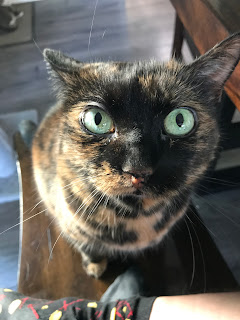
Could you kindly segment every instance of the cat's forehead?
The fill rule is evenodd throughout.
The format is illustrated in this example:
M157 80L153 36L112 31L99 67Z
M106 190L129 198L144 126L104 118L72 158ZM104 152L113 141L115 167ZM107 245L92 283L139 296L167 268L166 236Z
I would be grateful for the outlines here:
M151 104L157 103L177 105L189 101L194 103L197 101L197 97L194 92L194 85L189 76L184 70L184 65L174 60L165 63L161 63L152 59L151 61L141 62L119 62L95 63L87 66L88 68L95 69L96 78L97 82L100 81L108 98L127 100L131 103L133 99L138 104L140 100L144 103L148 102Z
M84 69L94 70L100 76L104 77L106 76L112 79L115 77L120 80L121 79L144 78L146 79L157 80L162 76L177 76L182 69L183 65L175 60L171 60L165 63L154 60L147 61L127 62L97 62L85 64Z
M75 72L69 75L68 81L70 90L68 97L70 102L69 105L75 105L82 101L99 101L110 111L118 112L119 109L127 114L134 113L135 118L140 117L135 111L141 112L144 117L146 112L152 112L153 117L160 112L169 112L174 108L181 106L196 107L196 110L201 110L199 95L199 90L196 90L196 84L188 71L187 66L174 60L164 63L153 60L149 61L129 62L105 62L85 63ZM121 117L121 113L117 116Z

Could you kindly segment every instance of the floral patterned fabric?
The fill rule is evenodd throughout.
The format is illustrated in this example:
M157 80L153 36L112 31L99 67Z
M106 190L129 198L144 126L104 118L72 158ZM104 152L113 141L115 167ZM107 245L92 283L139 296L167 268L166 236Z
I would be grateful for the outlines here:
M45 320L95 320L95 319L102 320L108 319L109 320L148 320L151 310L155 298L135 297L125 300L120 300L109 303L104 303L76 298L63 298L58 300L52 301L30 298L8 289L0 289L0 320L34 320L38 319Z

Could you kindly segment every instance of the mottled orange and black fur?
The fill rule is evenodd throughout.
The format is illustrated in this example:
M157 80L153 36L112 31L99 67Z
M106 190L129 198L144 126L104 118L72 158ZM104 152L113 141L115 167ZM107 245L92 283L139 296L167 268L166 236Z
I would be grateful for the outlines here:
M184 214L188 207L192 191L215 157L219 138L219 104L223 86L240 58L240 33L229 38L189 65L185 65L174 61L164 64L155 61L127 63L110 62L92 63L82 63L69 58L58 52L46 49L44 53L58 92L59 103L51 109L40 126L34 139L32 153L35 178L40 194L63 234L82 254L83 262L88 274L98 277L105 271L108 256L120 252L136 252L159 243L172 227ZM190 134L181 138L168 136L163 127L164 118L174 109L182 106L190 108L195 112L195 128ZM112 118L115 125L114 133L99 135L91 134L85 130L81 124L81 115L88 105L101 105ZM133 175L146 177L140 190L134 187L131 179Z

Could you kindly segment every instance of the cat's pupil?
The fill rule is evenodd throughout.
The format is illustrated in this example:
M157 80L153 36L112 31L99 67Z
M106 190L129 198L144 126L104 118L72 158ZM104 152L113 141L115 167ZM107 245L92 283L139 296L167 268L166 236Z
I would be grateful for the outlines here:
M176 116L176 122L179 127L181 127L184 121L183 115L180 113Z
M100 112L97 112L95 116L95 124L98 125L101 123L102 119L102 114L101 116Z

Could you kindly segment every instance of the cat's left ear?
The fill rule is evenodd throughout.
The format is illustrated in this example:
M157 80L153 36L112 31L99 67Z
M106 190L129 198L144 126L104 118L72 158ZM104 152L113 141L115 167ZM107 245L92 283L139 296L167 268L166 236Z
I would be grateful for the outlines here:
M187 67L190 67L191 74L195 74L195 75L202 83L205 82L219 97L221 94L221 92L225 83L228 79L236 66L240 58L240 33L236 33L215 46L209 51L200 57Z

